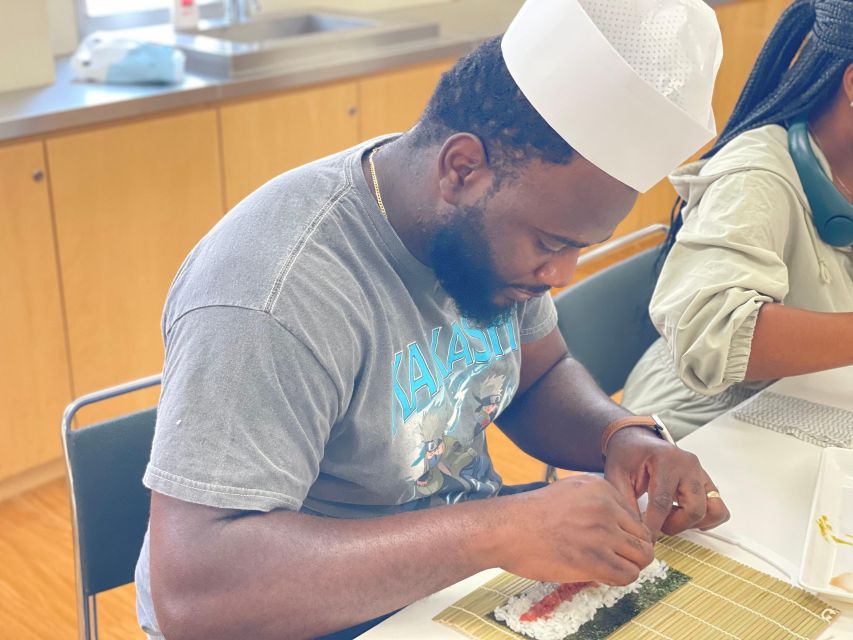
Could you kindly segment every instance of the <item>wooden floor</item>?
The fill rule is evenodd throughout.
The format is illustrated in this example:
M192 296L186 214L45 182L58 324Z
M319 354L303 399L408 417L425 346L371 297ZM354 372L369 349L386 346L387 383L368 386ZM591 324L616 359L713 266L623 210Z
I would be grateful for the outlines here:
M0 504L0 637L21 640L72 638L76 632L76 619L70 509L65 480L56 480ZM101 638L105 640L145 638L136 624L133 584L103 594L98 600ZM507 483L522 483L543 479L544 465L521 452L493 426L489 428L489 446L497 468Z
M76 612L69 500L65 480L56 480L0 504L0 637L21 640L72 639L76 634ZM98 603L101 622L101 639L106 640L145 638L136 623L133 584L102 595Z
M0 637L19 640L73 638L77 631L70 506L65 480L54 480L42 486L0 503ZM101 639L145 639L137 625L135 613L135 592L132 584L98 596L98 605ZM545 470L544 464L524 454L495 427L491 426L488 431L489 448L496 468L507 484L519 484L543 479ZM576 281L606 266L658 240L640 243L603 261L596 261L577 271Z

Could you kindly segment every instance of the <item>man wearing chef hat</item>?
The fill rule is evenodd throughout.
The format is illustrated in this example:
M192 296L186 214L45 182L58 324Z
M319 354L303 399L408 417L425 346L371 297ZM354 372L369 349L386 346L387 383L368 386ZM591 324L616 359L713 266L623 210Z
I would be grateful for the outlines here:
M715 135L710 97L722 50L714 12L699 0L527 0L503 38L489 40L444 75L419 123L407 133L382 137L284 174L265 185L237 206L194 249L175 278L163 316L166 357L154 447L144 482L152 491L151 525L137 567L138 610L142 626L151 637L308 638L377 618L485 568L498 566L533 579L628 584L650 560L656 534L717 525L729 516L722 499L695 457L674 447L654 416L634 416L611 401L566 350L548 290L569 284L580 249L607 239L637 198ZM585 474L525 492L503 486L490 461L482 426L492 420L527 452L555 466L605 472L606 479ZM647 491L650 507L641 515L636 498Z

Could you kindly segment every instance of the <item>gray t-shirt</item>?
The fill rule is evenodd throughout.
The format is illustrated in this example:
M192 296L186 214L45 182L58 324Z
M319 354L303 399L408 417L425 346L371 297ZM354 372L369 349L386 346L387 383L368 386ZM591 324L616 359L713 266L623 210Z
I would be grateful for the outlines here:
M153 452L143 481L150 489L181 500L223 508L249 510L286 509L337 517L370 517L497 494L501 483L491 464L483 431L511 401L519 382L521 344L542 338L556 326L556 313L549 295L520 304L507 323L483 329L462 318L432 272L409 252L379 210L360 167L363 154L376 140L278 176L255 192L220 221L186 258L171 288L162 319L166 356ZM137 567L138 610L143 628L157 634L148 585L148 536Z

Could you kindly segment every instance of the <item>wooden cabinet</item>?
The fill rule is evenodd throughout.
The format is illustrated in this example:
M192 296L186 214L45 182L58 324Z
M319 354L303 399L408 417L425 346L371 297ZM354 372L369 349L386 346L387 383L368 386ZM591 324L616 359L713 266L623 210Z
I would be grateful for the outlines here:
M354 145L358 143L358 96L356 82L343 82L220 106L220 111L226 204L229 209L268 180L287 170Z
M13 411L3 424L7 432L0 457L0 480L60 458L59 422L64 405L75 396L160 371L164 360L159 321L168 288L183 258L225 211L270 178L289 169L353 145L369 136L405 129L416 121L441 73L454 62L446 60L352 81L339 82L193 111L57 135L45 141L53 201L52 220L47 180L33 181L32 173L45 167L41 142L0 149L0 289L13 311L0 319L0 400ZM157 403L157 389L80 411L81 423L88 423ZM61 306L60 282L64 293L64 311Z
M360 123L360 138L366 140L383 134L404 131L416 123L428 101L442 74L454 64L455 58L438 61L384 73L362 79L359 83Z
M718 75L713 98L713 105L718 132L721 132L733 109L760 50L782 12L790 5L790 0L741 0L719 5L715 8L723 39L724 56Z
M0 481L55 460L61 455L60 420L64 406L71 398L71 391L56 258L56 251L42 142L32 142L0 148L0 298L3 302L3 311L0 315L0 404L3 408L3 417L0 422Z
M163 360L160 318L169 285L187 253L223 214L216 111L201 110L60 136L47 141L59 252L60 270L65 296L70 355L75 391L77 395L161 371ZM121 411L151 405L157 400L156 391L120 405ZM118 404L103 412L91 409L87 420L117 414Z
M266 181L287 170L352 146L363 140L379 135L407 129L417 120L441 75L454 61L448 59L367 77L358 81L339 82L270 96L222 105L219 110L222 142L226 205L229 209Z

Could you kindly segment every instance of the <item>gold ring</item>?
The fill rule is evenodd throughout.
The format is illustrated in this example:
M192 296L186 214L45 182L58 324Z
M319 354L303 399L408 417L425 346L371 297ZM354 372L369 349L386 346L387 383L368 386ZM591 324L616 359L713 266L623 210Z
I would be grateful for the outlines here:
M706 497L707 499L711 499L715 498L717 499L721 499L721 496L719 492L715 490L706 493Z

